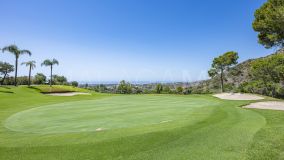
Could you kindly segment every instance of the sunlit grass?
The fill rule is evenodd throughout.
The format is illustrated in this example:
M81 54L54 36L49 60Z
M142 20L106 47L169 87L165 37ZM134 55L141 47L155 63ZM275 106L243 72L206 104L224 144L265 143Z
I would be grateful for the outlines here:
M250 102L245 101L225 101L214 98L209 95L132 95L128 96L122 95L115 96L95 93L89 96L57 97L42 94L36 89L21 86L19 87L0 87L0 159L23 159L44 160L65 159L83 160L90 159L168 159L192 159L196 160L221 159L281 159L284 143L284 112L278 111L272 111L243 109L239 107Z

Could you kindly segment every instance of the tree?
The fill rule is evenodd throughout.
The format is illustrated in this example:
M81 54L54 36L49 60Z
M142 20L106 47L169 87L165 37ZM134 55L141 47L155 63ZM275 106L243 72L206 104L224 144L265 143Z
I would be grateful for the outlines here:
M267 48L278 47L283 48L284 46L284 1L282 0L268 0L267 2L263 4L260 8L255 11L255 19L253 23L253 29L260 34L258 34L259 43L263 45Z
M166 93L170 93L171 91L170 87L167 85L163 88L163 92Z
M102 92L103 93L108 91L108 90L107 86L103 84L98 84L100 85L96 85L94 88L95 91L98 92ZM86 88L88 88L87 86Z
M34 78L34 84L45 84L46 80L46 76L45 75L41 73L37 73Z
M191 88L184 88L183 90L183 94L185 94L186 95L191 94L192 91Z
M71 84L73 87L78 87L79 83L76 81L72 81Z
M132 93L132 87L130 83L125 81L126 80L122 80L119 84L117 89L118 93L124 94L128 94Z
M259 59L252 62L251 65L250 71L252 78L252 82L254 82L246 85L249 85L254 91L256 87L252 86L252 84L257 84L257 88L263 88L260 94L264 94L270 96L274 96L272 97L278 96L277 89L283 88L284 78L284 66L283 68L284 60L284 54L282 53L280 54L275 54L268 57Z
M27 65L25 66L29 67L29 75L28 82L29 80L28 85L29 87L31 84L31 70L32 70L37 66L35 64L37 63L34 61L29 61L27 62L23 62L22 65Z
M179 94L182 94L183 92L183 87L179 86L176 88L176 92Z
M55 65L59 65L59 62L55 59L49 60L51 59L47 59L40 65L43 66L50 66L51 70L50 81L50 88L52 85L52 76L53 66Z
M29 85L29 77L27 76L19 76L17 79L17 84L20 85Z
M135 94L139 94L143 93L143 89L141 87L135 86L134 88L133 86L133 91L131 92Z
M212 65L212 68L208 71L208 75L212 78L216 77L216 76L220 75L221 91L222 92L224 92L224 72L228 70L231 66L237 64L237 61L239 57L237 52L231 51L230 52L226 52L226 53L218 57L214 58Z
M67 83L67 78L63 76L55 75L53 75L53 84L60 85L68 84Z
M8 76L8 74L14 71L14 66L8 63L4 62L0 62L0 74L4 76L3 77L1 81L1 85L3 85L4 82L6 77Z
M20 55L27 54L28 54L30 57L32 53L28 50L21 50L15 45L9 45L11 46L7 46L3 48L2 47L2 52L6 52L5 51L12 53L15 57L16 58L15 63L15 74L14 81L14 85L17 86L17 78L18 64L18 60Z
M156 86L155 91L156 89L156 93L160 94L163 90L163 88L162 84L158 83Z

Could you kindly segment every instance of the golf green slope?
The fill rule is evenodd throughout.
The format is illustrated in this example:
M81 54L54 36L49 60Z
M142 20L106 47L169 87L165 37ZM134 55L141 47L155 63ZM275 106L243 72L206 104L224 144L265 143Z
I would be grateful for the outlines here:
M250 102L244 101L228 101L220 100L209 95L191 95L187 96L177 95L109 95L93 93L91 96L81 95L70 97L58 97L40 94L36 89L24 87L10 87L6 88L0 87L0 159L24 159L38 160L43 159L51 160L58 159L80 159L84 160L89 159L183 159L205 160L212 159L283 159L284 141L284 112L278 111L252 110L239 108Z
M163 123L175 123L175 121L193 121L200 120L210 115L211 108L198 114L195 108L208 107L216 107L221 103L210 99L206 100L202 97L166 96L141 96L119 96L101 99L102 100L91 100L72 102L61 103L50 105L46 105L16 113L8 118L5 122L5 126L11 130L20 132L31 133L58 133L75 132L90 131L109 130L121 128L126 129L136 127L142 127L152 125L157 125Z

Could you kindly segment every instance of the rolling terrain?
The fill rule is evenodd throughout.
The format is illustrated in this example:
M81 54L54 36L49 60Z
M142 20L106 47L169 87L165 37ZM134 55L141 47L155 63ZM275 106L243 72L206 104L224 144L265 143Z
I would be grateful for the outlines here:
M80 95L69 97L58 97L41 94L38 89L22 86L18 87L0 87L0 159L11 160L21 159L25 160L54 159L125 159L194 159L198 160L219 159L283 159L284 131L284 111L275 111L244 109L240 107L252 101L237 101L221 100L209 95L116 95L92 93L92 95Z

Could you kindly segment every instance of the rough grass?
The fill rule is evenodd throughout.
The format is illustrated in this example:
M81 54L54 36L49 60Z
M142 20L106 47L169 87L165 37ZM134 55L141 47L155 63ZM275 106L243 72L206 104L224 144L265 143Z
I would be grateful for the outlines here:
M196 160L221 159L283 159L284 135L284 112L244 109L238 107L248 103L247 101L225 101L206 95L191 95L187 96L159 95L117 96L94 94L90 96L56 97L44 95L33 89L25 87L0 88L0 119L1 123L0 130L0 159L7 160L13 159L34 160L43 159L47 160L62 159L81 160L92 159L165 159L192 159ZM100 131L93 130L103 125L108 125L108 129ZM168 120L173 120L168 122L158 123ZM13 93L6 93L6 90Z
M51 88L49 85L39 85L37 86L31 86L30 88L34 89L42 93L58 93L75 92L88 92L88 90L84 89L71 86L55 85L54 84Z

